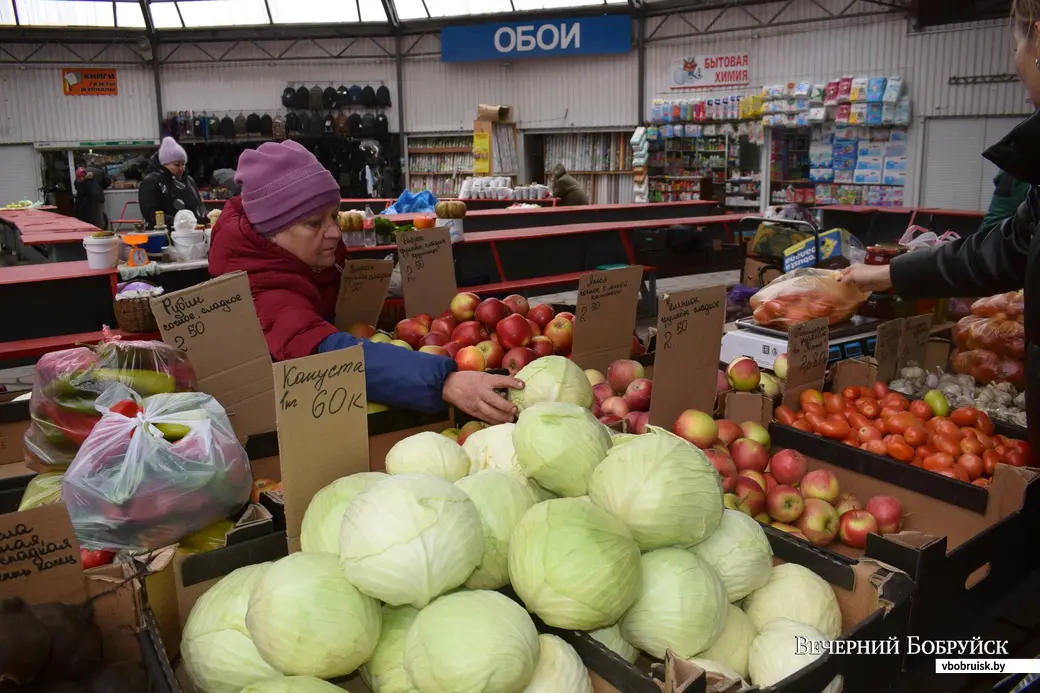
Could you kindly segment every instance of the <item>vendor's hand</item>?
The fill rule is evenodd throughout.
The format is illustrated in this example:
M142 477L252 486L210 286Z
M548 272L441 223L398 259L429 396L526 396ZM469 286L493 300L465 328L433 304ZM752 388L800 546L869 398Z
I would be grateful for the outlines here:
M504 423L513 421L517 414L517 407L495 390L510 389L522 389L525 383L510 376L495 375L476 371L457 371L448 376L443 387L442 396L444 400L472 416L492 424Z
M840 281L844 283L853 283L865 290L873 292L887 291L892 288L892 284L889 266L872 266L856 264L842 270Z

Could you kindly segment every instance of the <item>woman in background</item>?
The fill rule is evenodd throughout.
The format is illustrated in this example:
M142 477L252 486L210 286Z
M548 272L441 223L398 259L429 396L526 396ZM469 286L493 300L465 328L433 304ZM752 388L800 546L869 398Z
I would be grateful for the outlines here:
M570 175L562 164L558 164L552 169L553 183L553 196L558 199L558 206L571 206L588 205L589 202L585 192L578 182Z
M206 223L207 213L194 180L186 173L187 153L173 138L167 137L162 140L159 150L149 161L147 172L138 189L139 204L145 228L151 230L155 225L155 213L161 211L165 213L165 225L172 228L175 214L181 210L189 210L196 216L196 223Z

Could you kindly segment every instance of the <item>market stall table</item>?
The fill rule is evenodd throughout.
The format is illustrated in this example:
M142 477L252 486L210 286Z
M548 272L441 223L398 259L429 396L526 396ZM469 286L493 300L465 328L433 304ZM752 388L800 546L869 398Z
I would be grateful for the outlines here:
M85 259L85 252L82 246L82 240L91 234L100 231L97 227L75 218L39 209L0 209L0 224L3 228L2 241L3 246L13 248L19 256L34 262L62 262Z

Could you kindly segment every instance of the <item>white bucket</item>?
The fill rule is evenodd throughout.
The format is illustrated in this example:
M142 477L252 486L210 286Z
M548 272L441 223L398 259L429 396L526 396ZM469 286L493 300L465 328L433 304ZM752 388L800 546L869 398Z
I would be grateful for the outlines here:
M88 265L89 269L112 269L117 267L119 258L119 237L112 236L110 237L88 237L83 239L83 245L86 251Z

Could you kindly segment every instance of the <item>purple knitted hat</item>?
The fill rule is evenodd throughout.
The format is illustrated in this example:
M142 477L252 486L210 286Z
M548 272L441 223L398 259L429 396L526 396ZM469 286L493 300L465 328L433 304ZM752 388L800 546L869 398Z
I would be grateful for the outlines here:
M257 150L246 150L240 155L236 180L242 187L241 199L248 219L260 235L271 236L325 208L338 205L340 197L339 186L333 177L308 150L294 141L263 143Z

